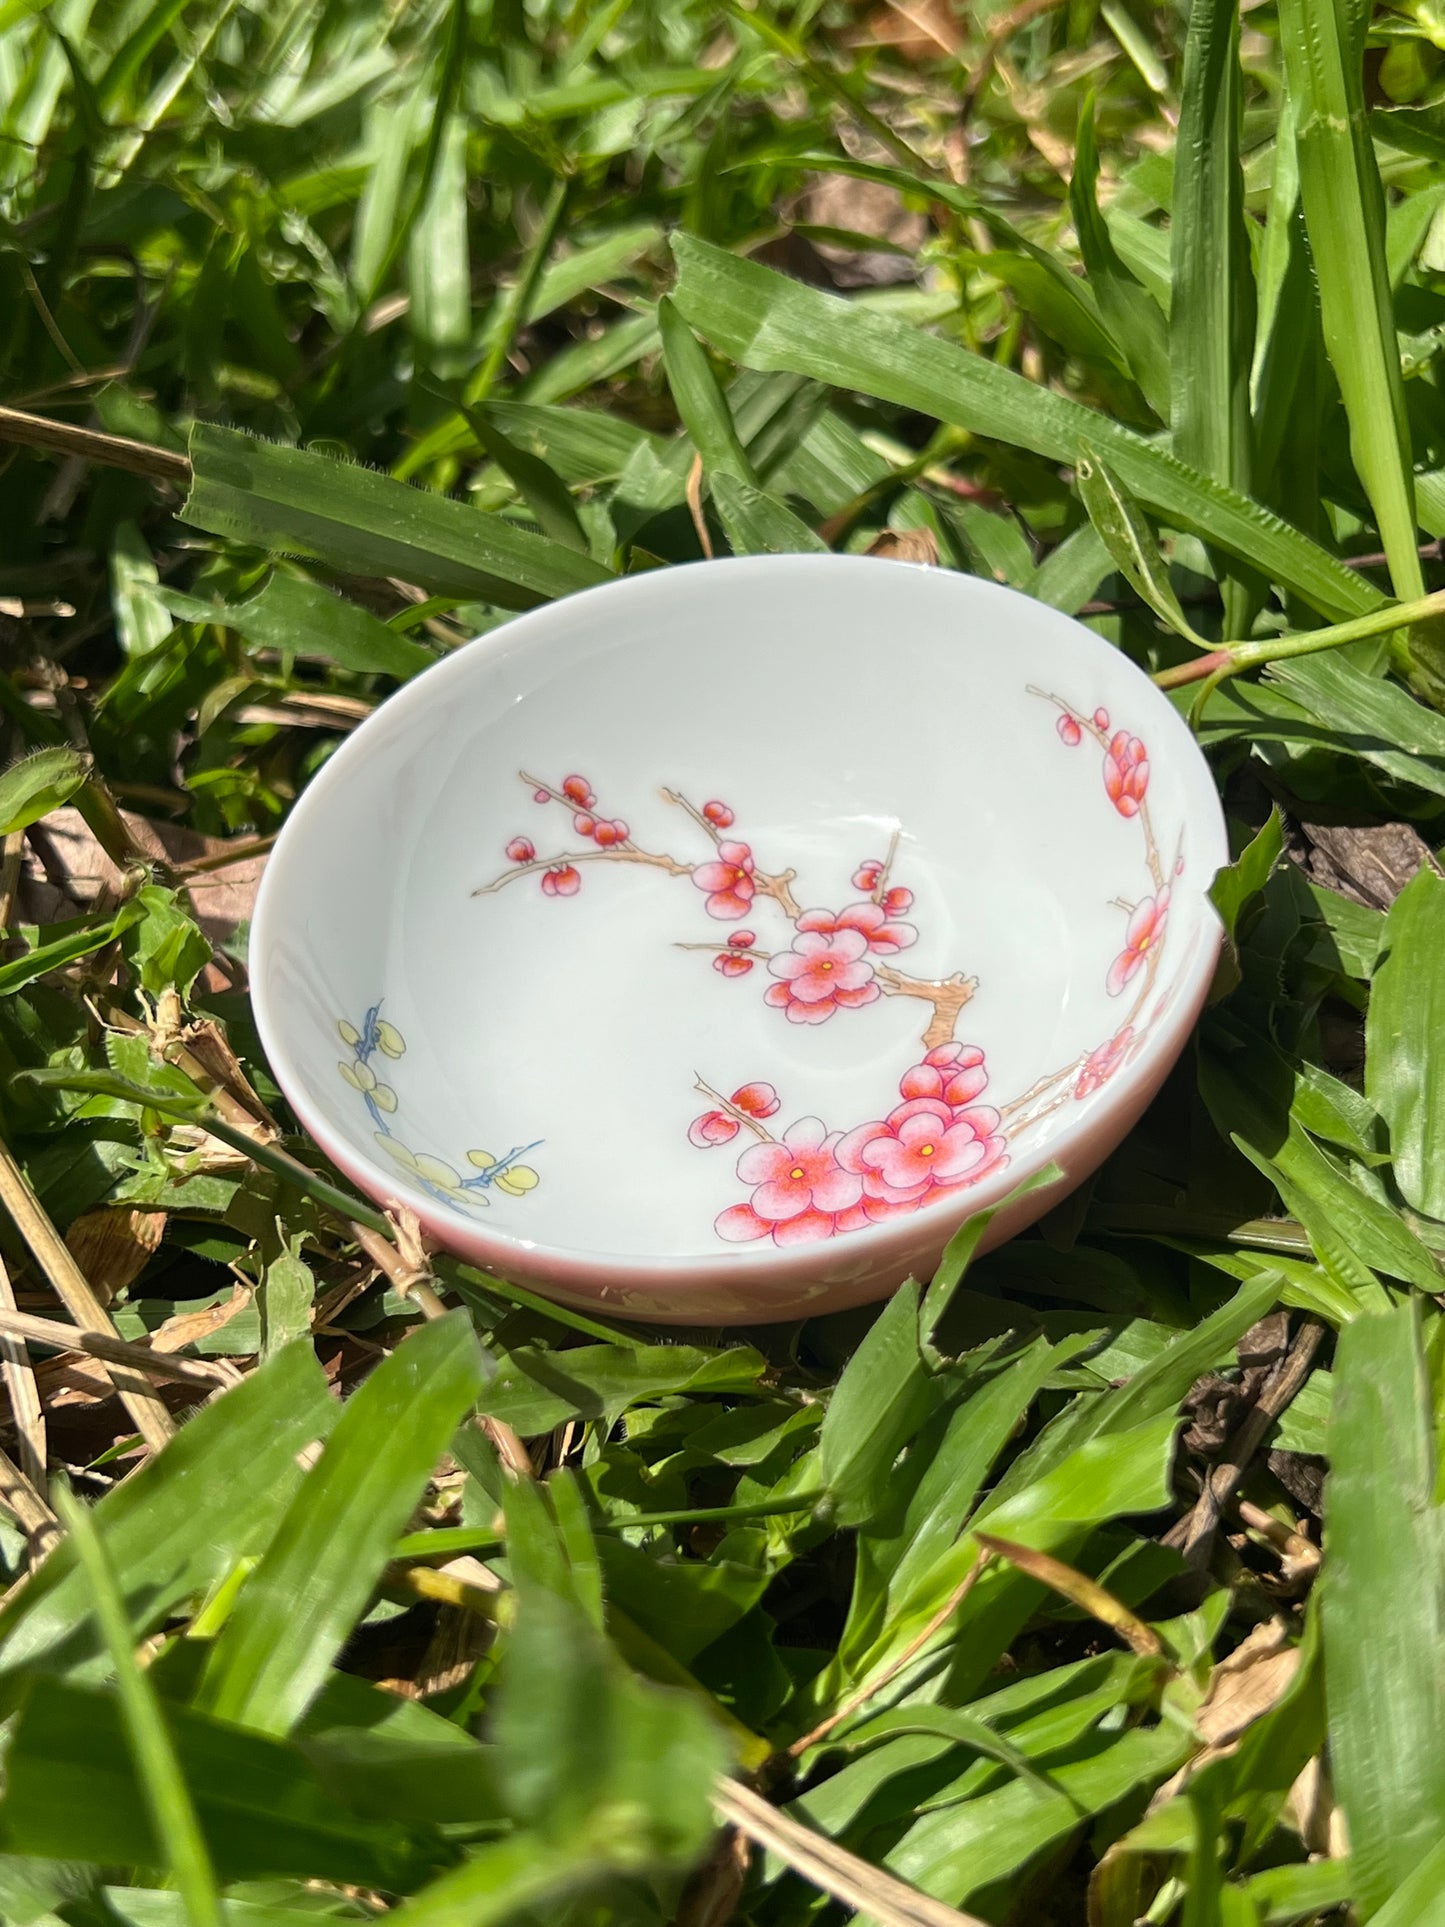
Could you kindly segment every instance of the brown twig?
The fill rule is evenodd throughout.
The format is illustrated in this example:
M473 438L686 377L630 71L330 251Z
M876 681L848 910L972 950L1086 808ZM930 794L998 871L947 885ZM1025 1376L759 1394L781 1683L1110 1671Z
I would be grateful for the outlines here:
M702 457L699 453L694 458L689 470L685 491L688 508L705 559L714 559L714 552L703 507L701 492L704 473Z
M193 470L188 458L160 447L75 426L6 407L0 407L0 439L66 456L75 456L189 489Z
M981 1549L964 1577L941 1607L895 1659L876 1676L866 1681L831 1715L788 1747L787 1757L800 1758L894 1679L926 1646L968 1596L991 1557L989 1552Z
M0 1200L80 1332L121 1343L119 1334L41 1205L26 1176L6 1145L0 1142ZM173 1435L175 1425L157 1393L131 1365L108 1365L108 1376L149 1449L159 1451Z
M211 1388L236 1382L235 1368L219 1361L195 1360L142 1346L105 1333L84 1330L51 1318L0 1308L0 1334L88 1356L109 1364L132 1366L155 1377Z
M791 1869L854 1912L883 1927L985 1927L984 1923L917 1891L894 1876L865 1861L782 1812L740 1781L721 1777L713 1784L712 1803L718 1814L754 1842L780 1857Z
M1162 1542L1181 1550L1187 1562L1196 1569L1206 1564L1221 1512L1271 1426L1303 1387L1326 1328L1315 1319L1304 1320L1287 1354L1275 1365L1258 1398L1230 1440L1225 1458L1209 1472L1193 1510L1166 1533Z
M12 1514L30 1542L31 1563L37 1563L59 1536L59 1526L55 1515L47 1502L10 1458L0 1449L0 1501Z
M47 1490L48 1447L44 1413L34 1369L23 1340L17 1335L0 1335L0 1359L3 1363L3 1375L19 1442L20 1467L28 1481L42 1494ZM8 1269L0 1257L0 1310L16 1314L18 1308Z

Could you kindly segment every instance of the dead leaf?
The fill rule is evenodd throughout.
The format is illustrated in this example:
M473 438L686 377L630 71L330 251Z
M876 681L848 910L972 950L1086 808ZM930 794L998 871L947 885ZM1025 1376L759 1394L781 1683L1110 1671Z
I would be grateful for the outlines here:
M827 264L834 284L840 288L895 285L916 281L918 273L917 253L932 232L926 215L907 208L899 191L885 184L844 175L825 175L807 188L798 205L798 217L808 224L876 238L889 246L874 250L852 247L816 235L809 237L818 254Z
M1299 827L1308 845L1304 866L1314 880L1367 907L1387 909L1422 866L1433 861L1430 847L1411 825L1399 822L1368 826L1301 823Z
M176 1352L220 1330L252 1303L252 1295L244 1286L237 1284L228 1300L202 1310L174 1315L155 1330L151 1337L151 1349L162 1352Z
M883 530L867 548L866 554L879 558L932 566L938 566L939 554L936 538L931 530L925 528L916 530Z
M103 1207L85 1213L73 1221L65 1235L65 1243L102 1304L108 1304L138 1277L162 1242L167 1220L166 1212L121 1206Z
M1213 1672L1204 1700L1195 1715L1195 1728L1204 1744L1194 1756L1157 1790L1147 1811L1153 1813L1173 1798L1201 1768L1234 1752L1247 1728L1278 1704L1298 1671L1300 1649L1289 1642L1288 1628L1281 1618L1259 1624Z

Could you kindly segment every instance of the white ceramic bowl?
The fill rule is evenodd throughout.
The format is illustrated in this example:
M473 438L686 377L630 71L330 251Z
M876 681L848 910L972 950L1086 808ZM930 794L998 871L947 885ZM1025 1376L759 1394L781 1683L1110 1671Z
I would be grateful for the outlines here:
M1126 658L1077 622L1009 590L956 573L856 557L782 556L665 568L579 594L510 622L407 685L337 751L296 806L267 867L251 936L255 1010L271 1065L297 1116L339 1168L376 1200L409 1206L444 1247L573 1305L656 1321L706 1323L791 1317L866 1302L931 1264L960 1223L1054 1159L1067 1178L1010 1205L988 1229L991 1244L1028 1223L1097 1165L1135 1121L1181 1050L1207 992L1220 940L1206 888L1227 853L1221 811L1206 763L1172 706Z

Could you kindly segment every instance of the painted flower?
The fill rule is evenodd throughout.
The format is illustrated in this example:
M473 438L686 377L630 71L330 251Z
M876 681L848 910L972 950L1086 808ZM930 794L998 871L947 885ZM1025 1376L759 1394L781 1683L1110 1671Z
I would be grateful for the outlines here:
M412 1178L430 1194L460 1205L484 1204L488 1201L479 1194L465 1190L461 1174L445 1161L426 1153L414 1152L390 1135L378 1131L376 1141L401 1168L404 1173Z
M914 899L913 891L897 886L888 890L881 899L882 907L889 918L894 918L905 914L912 906Z
M712 1110L693 1120L688 1132L689 1140L700 1148L730 1141L737 1133L740 1127L738 1120L722 1110ZM776 1089L769 1083L756 1081L737 1088L729 1101L733 1109L760 1120L773 1114L780 1108Z
M576 774L572 774L565 777L561 786L562 794L581 809L590 809L595 802L595 795L586 778Z
M746 975L754 968L755 959L728 950L713 957L713 968L725 977L736 978Z
M871 893L877 886L883 874L885 866L882 860L870 859L862 862L852 878L853 887L866 893Z
M1059 716L1056 727L1061 740L1069 747L1076 747L1082 741L1082 732L1079 722L1071 715L1066 713Z
M864 936L868 950L877 955L888 956L910 946L918 939L915 927L891 919L885 907L866 901L853 904L836 914L824 909L807 910L798 918L796 927L800 932L830 934L845 931L856 931Z
M545 871L541 880L541 886L544 893L553 896L571 897L577 894L581 885L580 873L572 864L563 864Z
M535 846L529 838L518 836L507 843L505 853L509 860L518 864L534 861L536 854Z
M539 788L534 791L534 802L541 804L547 803L552 800L552 795L550 791L544 788Z
M361 1043L361 1032L348 1020L338 1020L337 1027L338 1033L343 1043L352 1049Z
M779 1100L776 1088L766 1081L753 1081L732 1092L731 1103L752 1117L760 1119L773 1115L779 1108Z
M395 1026L384 1020L376 1022L375 1029L376 1045L386 1057L398 1059L406 1052L405 1040Z
M1141 740L1125 731L1119 731L1111 739L1106 752L1104 771L1105 788L1116 809L1126 818L1136 815L1144 799L1149 779L1149 765L1147 752Z
M1082 1067L1073 1092L1075 1099L1083 1099L1106 1083L1123 1064L1129 1053L1135 1034L1133 1026L1125 1026L1116 1036L1089 1054Z
M725 841L719 844L717 860L697 866L691 874L695 886L707 893L706 909L710 915L721 920L737 920L746 914L757 890L754 859L749 846L741 842Z
M1125 937L1125 947L1111 965L1106 982L1108 994L1117 996L1144 965L1149 955L1163 940L1171 893L1166 887L1155 896L1142 898L1131 914Z
M1095 728L1101 731L1107 731L1110 727L1110 718L1109 713L1104 707L1098 707L1094 713L1093 720Z
M840 1168L836 1155L840 1134L829 1135L824 1124L816 1118L805 1118L792 1125L781 1140L748 1146L736 1162L738 1179L754 1188L748 1205L754 1214L771 1225L785 1223L815 1213L831 1219L833 1214L859 1204L865 1187L859 1174Z
M577 834L585 838L591 838L595 833L597 826L595 818L589 813L580 811L573 816L573 827Z
M497 1173L490 1181L499 1190L513 1197L523 1197L540 1183L539 1175L532 1167L514 1163L504 1164L485 1150L474 1149L467 1152L467 1161L484 1174L490 1171Z
M939 1099L922 1098L902 1103L884 1120L863 1125L841 1139L837 1154L840 1165L863 1178L867 1214L875 1220L895 1214L898 1207L917 1207L936 1194L971 1184L1001 1162L1006 1150L998 1112L984 1105L956 1112Z
M629 826L623 819L597 821L593 834L600 848L609 848L626 842L630 833Z
M765 992L765 1000L771 1007L783 1009L791 1022L820 1024L830 1018L836 1009L858 1007L876 1000L881 994L866 954L869 942L857 928L842 929L800 931L789 951L773 954L767 969L778 981Z
M756 941L756 934L750 930L739 930L731 933L727 940L729 947L736 950L745 950L753 947Z
M720 800L712 799L702 805L702 814L705 820L718 830L729 828L735 820L733 810Z
M970 1105L986 1088L988 1081L984 1052L978 1047L951 1043L930 1051L920 1063L910 1068L900 1081L900 1095L906 1100L929 1098L940 1100L954 1110Z

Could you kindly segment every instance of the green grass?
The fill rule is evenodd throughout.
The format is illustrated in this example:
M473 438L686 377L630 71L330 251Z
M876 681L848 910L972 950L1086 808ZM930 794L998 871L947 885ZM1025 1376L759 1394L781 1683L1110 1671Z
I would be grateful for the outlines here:
M321 0L0 0L0 820L5 951L0 956L0 1311L67 1313L72 1355L7 1339L0 1493L0 1919L17 1927L280 1927L393 1912L420 1927L832 1927L846 1918L1019 1927L1249 1927L1445 1919L1445 1557L1438 1458L1445 1371L1445 655L1436 599L1445 588L1445 77L1431 13L1327 3L883 8ZM244 890L208 894L261 851L343 734L399 684L508 614L622 573L734 550L868 549L889 531L1084 618L1174 694L1216 769L1238 858L1215 887L1231 945L1199 1037L1146 1120L1098 1176L1025 1239L976 1262L969 1241L880 1309L756 1332L659 1333L583 1318L445 1259L423 1277L291 1123L258 1050L246 1000ZM114 1397L72 1319L140 1348L152 1337L230 1373L145 1394L144 1349L113 1356Z

